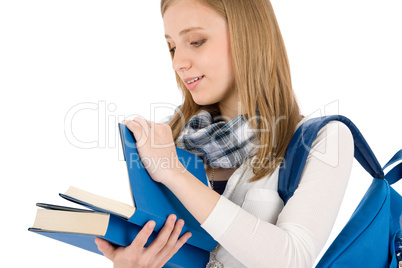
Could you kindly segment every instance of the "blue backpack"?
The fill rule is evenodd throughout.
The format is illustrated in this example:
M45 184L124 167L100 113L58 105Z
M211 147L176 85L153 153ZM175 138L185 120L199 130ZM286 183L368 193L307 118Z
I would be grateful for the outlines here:
M385 175L382 170L402 159L402 150L396 153L386 165L382 168L366 141L358 129L348 118L338 115L309 119L298 128L291 140L284 158L286 164L282 166L279 173L278 192L285 204L293 194L297 187L312 144L320 129L329 122L334 120L342 122L349 127L354 139L354 157L373 178L372 183L349 220L318 263L317 267L398 267L394 243L397 234L401 229L400 222L402 218L402 197L390 186L402 177L402 162L397 165Z

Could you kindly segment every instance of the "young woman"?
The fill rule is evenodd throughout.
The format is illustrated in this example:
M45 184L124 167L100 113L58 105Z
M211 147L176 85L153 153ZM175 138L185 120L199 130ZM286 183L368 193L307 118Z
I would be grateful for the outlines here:
M157 124L138 117L131 121L123 121L135 136L141 160L147 162L147 169L152 171L152 179L162 183L170 189L219 244L211 254L212 261L227 267L311 267L330 234L343 197L351 170L353 155L353 138L347 127L340 123L329 123L322 130L314 142L297 190L285 207L277 192L278 169L290 140L296 129L303 121L292 87L286 49L274 13L269 0L162 0L161 7L166 37L172 58L172 63L179 86L183 92L184 101L168 124ZM171 215L157 238L148 247L144 246L155 224L150 221L128 248L115 248L105 241L96 239L99 249L114 262L115 267L162 267L192 235L187 233L179 237L183 222ZM202 184L178 162L175 145L201 156L206 164L207 174L211 182L211 188ZM169 168L153 165L159 159L170 159Z

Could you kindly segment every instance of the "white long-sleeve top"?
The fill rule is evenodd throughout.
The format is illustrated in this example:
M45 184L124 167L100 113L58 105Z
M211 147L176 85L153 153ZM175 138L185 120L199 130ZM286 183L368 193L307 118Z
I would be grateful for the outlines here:
M253 175L251 165L251 160L244 162L232 175L228 181L226 189L215 207L202 226L220 244L216 257L226 267L312 267L329 236L337 215L347 186L352 167L354 151L353 138L349 129L342 122L334 121L329 123L321 129L312 145L298 188L285 206L277 191L279 168L269 176L255 182L247 182Z

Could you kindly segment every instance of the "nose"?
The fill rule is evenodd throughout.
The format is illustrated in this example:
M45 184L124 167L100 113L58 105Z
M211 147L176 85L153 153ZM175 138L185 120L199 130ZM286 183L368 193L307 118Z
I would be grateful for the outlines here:
M172 66L175 71L177 72L184 71L188 70L191 66L191 62L189 57L187 53L184 51L176 48L172 62Z

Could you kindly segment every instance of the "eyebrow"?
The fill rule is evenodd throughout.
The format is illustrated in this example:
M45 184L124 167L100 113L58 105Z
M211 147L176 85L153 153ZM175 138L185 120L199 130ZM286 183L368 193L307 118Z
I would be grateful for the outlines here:
M188 33L189 32L198 30L202 30L205 28L199 27L189 27L191 28L187 28L183 30L179 33L179 36L182 36ZM172 39L169 35L165 34L165 38L168 39Z

